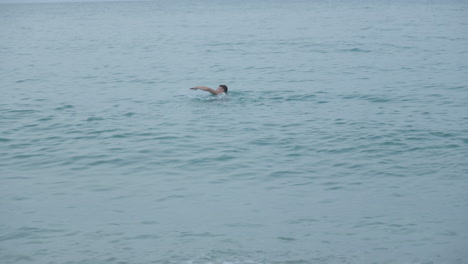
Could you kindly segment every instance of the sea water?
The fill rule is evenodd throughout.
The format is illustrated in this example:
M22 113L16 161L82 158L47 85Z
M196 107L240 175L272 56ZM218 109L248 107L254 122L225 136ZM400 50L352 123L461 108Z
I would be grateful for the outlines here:
M468 3L464 1L308 1L304 0L282 1L165 0L146 2L0 4L0 263L130 263L240 264L365 263L468 263ZM188 89L199 84L215 88L221 83L229 86L229 94L217 96Z

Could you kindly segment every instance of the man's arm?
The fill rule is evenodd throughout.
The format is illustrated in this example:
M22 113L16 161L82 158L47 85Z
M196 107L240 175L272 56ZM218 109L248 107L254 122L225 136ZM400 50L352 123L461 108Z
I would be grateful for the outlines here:
M194 90L198 90L197 89L209 92L215 95L217 95L216 91L208 87L202 86L196 86L190 89Z

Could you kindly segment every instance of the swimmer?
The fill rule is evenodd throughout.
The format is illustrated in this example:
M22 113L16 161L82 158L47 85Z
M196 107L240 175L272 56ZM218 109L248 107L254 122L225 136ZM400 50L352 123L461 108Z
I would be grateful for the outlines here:
M189 89L196 90L201 90L209 92L214 95L216 95L223 94L223 93L227 94L228 90L228 87L225 85L219 85L217 89L215 90L208 87L202 86L196 86Z

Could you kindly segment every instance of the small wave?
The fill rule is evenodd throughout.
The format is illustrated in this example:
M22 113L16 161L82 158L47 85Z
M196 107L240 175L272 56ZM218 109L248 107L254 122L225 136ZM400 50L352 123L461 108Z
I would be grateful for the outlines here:
M53 120L54 117L52 116L47 116L49 117L44 117L37 120L40 121L41 121L41 122Z
M41 111L30 109L22 109L20 110L11 110L8 112L13 113L24 114L28 114L37 113Z
M189 264L267 264L266 260L261 260L257 257L246 254L239 255L239 252L229 252L219 251L215 250L206 254L191 258L181 262L177 261L178 263ZM169 260L169 263L173 263L173 260Z
M278 240L285 242L292 242L297 240L297 239L290 237L277 237Z
M183 232L181 233L180 233L179 237L221 237L225 235L219 234L214 234L210 232L199 233L187 232Z
M120 158L113 158L115 159L101 160L95 161L88 164L88 166L96 166L108 164L118 165L122 165L126 164L125 160Z
M164 197L157 200L155 201L159 202L163 202L176 199L183 199L187 196L177 195L171 195Z
M72 105L66 105L59 107L55 108L55 110L61 111L62 110L74 108L74 106Z
M101 117L90 117L87 119L85 120L89 122L96 121L101 121L105 119Z
M387 96L371 95L361 95L354 94L350 95L346 95L342 97L345 99L361 99L374 103L381 103L390 102L392 99Z
M61 233L65 232L64 230L54 229L46 229L31 227L21 227L15 231L10 233L5 234L1 236L0 237L0 241L4 241L17 239L28 238L44 238L54 236L53 234Z
M25 79L17 80L16 83L20 83L31 82L40 81L40 79L34 78L27 78L29 79Z
M305 101L316 98L316 95L314 94L305 94L303 95L295 95L290 97L285 100L287 101Z
M160 239L160 236L154 235L139 235L131 237L126 237L125 240L156 240Z
M136 115L136 113L130 112L127 113L122 116L131 117L133 116Z
M196 259L192 260L188 260L182 263L185 264L266 264L266 262L262 261L258 261L245 259L239 260L225 260L219 259L221 260L212 259L208 260L200 259Z
M365 53L367 53L371 52L370 50L366 50L358 48L352 48L350 49L344 49L340 51L349 52Z

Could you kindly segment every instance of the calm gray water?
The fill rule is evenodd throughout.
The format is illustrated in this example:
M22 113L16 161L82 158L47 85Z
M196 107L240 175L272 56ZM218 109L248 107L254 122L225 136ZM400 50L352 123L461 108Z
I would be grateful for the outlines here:
M468 263L468 1L296 1L262 0L257 1L167 0L150 2L23 4L0 4L0 263L21 263L238 264L373 263ZM226 97L188 89L198 84L215 88L226 83L231 90Z

